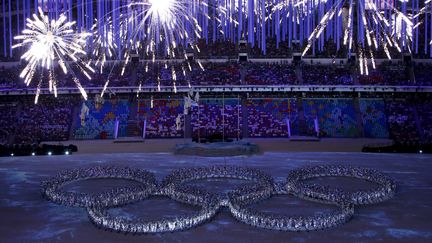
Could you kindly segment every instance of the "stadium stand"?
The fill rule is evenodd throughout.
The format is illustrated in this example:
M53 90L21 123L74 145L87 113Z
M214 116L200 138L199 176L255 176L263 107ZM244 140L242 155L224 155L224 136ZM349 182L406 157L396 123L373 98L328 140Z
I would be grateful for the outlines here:
M388 120L389 132L390 138L394 139L393 140L403 144L413 144L420 143L420 136L417 124L415 107L404 99L396 100L386 100L386 108Z
M21 144L27 144L38 143L42 141L64 141L69 139L70 128L72 123L73 99L62 99L48 98L43 101L43 104L34 105L33 99L26 99L23 103L23 107L17 121L17 127L19 127L19 131L17 130L15 138L15 142Z
M360 109L363 123L364 133L364 137L375 138L388 138L389 136L387 125L387 120L385 112L385 104L384 100L380 99L360 99Z
M249 137L288 137L287 119L290 119L291 129L291 135L299 134L298 117L297 105L295 99L250 99L247 104Z
M242 124L241 106L238 99L207 99L201 101L199 107L192 107L191 112L191 124L193 131L193 137L199 138L202 137L210 137L216 134L221 135L227 138L238 138Z
M353 81L349 70L343 66L337 65L302 65L302 72L303 76L304 84L317 85L352 85Z

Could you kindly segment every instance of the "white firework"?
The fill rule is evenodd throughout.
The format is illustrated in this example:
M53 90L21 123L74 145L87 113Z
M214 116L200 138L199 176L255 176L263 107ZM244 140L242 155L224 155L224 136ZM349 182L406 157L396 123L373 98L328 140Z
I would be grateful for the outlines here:
M186 49L189 48L193 52L199 53L200 51L195 41L201 38L202 30L196 16L202 16L209 17L202 10L202 6L206 6L205 2L201 0L132 0L127 6L127 16L125 14L128 31L127 35L129 40L126 44L125 49L125 66L130 60L130 53L141 50L155 62L157 58L163 58L167 57L170 59L185 58L188 67L191 67L187 57ZM173 89L176 90L176 79L177 75L173 66L172 68ZM179 45L183 46L183 50L179 49Z
M362 1L354 0L336 0L333 5L323 16L316 27L310 35L308 39L308 43L304 50L302 55L304 56L314 44L315 42L323 33L330 21L336 16L341 17L344 4L348 4L348 12L347 26L344 31L343 44L351 51L355 46L359 56L359 65L361 74L368 74L368 55L371 60L372 66L375 70L376 66L374 56L374 52L381 48L383 49L389 59L392 59L389 48L395 48L399 53L403 52L401 44L411 52L409 44L412 40L412 34L413 24L410 18L401 12L389 3L383 0L383 6L379 6L372 0L366 0ZM355 42L354 28L354 20L355 4L360 10L360 24L362 24L364 31L365 40L356 40L360 42ZM388 20L381 8L387 8L391 10L393 14L393 19ZM376 28L380 31L375 33ZM312 0L302 2L312 2Z
M94 24L92 27L93 36L92 49L93 49L92 54L94 60L95 60L94 64L97 68L100 74L107 72L108 71L103 69L106 67L107 61L112 60L109 70L101 95L103 97L110 83L114 70L117 65L121 65L121 71L120 76L124 75L126 68L131 58L130 54L131 50L126 48L123 49L122 43L124 43L127 48L128 46L127 40L128 36L127 24L126 24L122 14L120 14L119 30L115 30L111 16L105 16L105 21L101 21L101 19L95 19ZM118 39L116 38L116 33L118 33ZM124 62L120 61L124 59Z
M99 22L96 18L94 26L92 27L93 37L93 50L92 54L96 59L95 66L99 68L101 74L105 65L106 61L113 58L115 54L117 48L118 48L114 37L112 23L111 19L108 19L108 23L103 25L101 31L99 28Z
M90 62L86 63L78 56L87 54L82 47L86 45L87 39L91 34L87 33L78 33L73 30L76 21L71 22L67 21L67 17L62 13L58 19L50 19L39 7L39 15L33 13L33 19L27 19L26 29L23 30L21 35L15 37L14 39L22 42L12 48L25 47L29 49L20 58L28 62L19 76L25 80L25 85L30 85L36 74L40 73L35 102L37 104L42 82L44 78L44 72L48 72L49 90L57 97L57 82L55 78L55 70L56 66L60 66L64 74L72 73L73 80L84 98L87 99L87 95L78 78L69 64L71 62L77 65L77 69L90 80L91 78L90 74L95 70L90 66Z
M108 60L117 60L122 59L122 56L119 56L118 51L123 52L120 48L121 44L127 42L127 25L122 21L120 22L120 26L118 31L119 35L118 43L116 36L112 19L109 15L104 22L99 19L95 19L94 24L92 27L93 36L92 55L95 60L96 60L95 65L99 69L100 73L103 73L103 69L105 65ZM130 54L126 51L124 54L125 59ZM122 15L119 16L122 18Z
M181 42L187 44L191 44L192 48L198 48L193 44L196 38L201 38L202 29L195 17L202 3L198 0L133 0L128 6L129 13L128 20L129 27L132 31L132 45L139 48L139 35L145 41L144 48L146 53L155 57L158 53L159 49L163 49L166 55L172 58L176 57L176 53L174 49L177 48L177 43Z
M423 6L412 18L417 20L417 24L413 26L412 30L413 29L417 29L420 25L424 24L424 20L421 20L420 16L427 14L429 11L429 14L432 10L432 6L431 4L432 0L425 0ZM432 45L432 40L430 40L429 44Z
M223 27L228 26L233 26L238 29L235 30L242 32L242 38L244 38L248 35L252 35L255 33L249 33L247 28L243 25L245 24L247 19L251 18L255 18L254 23L255 21L256 26L261 26L264 21L267 21L268 17L262 12L265 12L269 6L272 6L273 2L264 0L253 0L253 7L250 6L248 0L227 0L215 2L214 8L217 13L215 17L217 21L221 28L219 30L222 34L226 34Z

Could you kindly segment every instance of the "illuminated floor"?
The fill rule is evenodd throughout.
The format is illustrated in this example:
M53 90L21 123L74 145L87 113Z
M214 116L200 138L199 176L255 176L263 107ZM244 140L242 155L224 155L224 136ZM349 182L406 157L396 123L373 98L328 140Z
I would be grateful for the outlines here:
M341 241L389 241L432 242L432 155L389 155L350 153L271 153L250 157L220 158L202 158L190 156L175 156L164 153L152 154L88 154L54 157L30 157L0 158L0 213L1 217L0 232L2 239L8 242L38 241L97 242L158 242L163 241L206 242L282 242L291 241L295 242L314 241L328 242ZM288 171L306 165L329 164L344 164L357 165L377 169L390 175L398 182L398 191L395 199L376 205L357 207L354 218L348 223L339 227L317 232L281 232L258 229L235 221L227 211L222 211L212 221L197 228L182 232L136 236L126 235L99 230L90 223L84 209L59 206L42 199L39 193L39 183L42 179L55 174L61 170L96 164L116 164L145 169L154 172L159 180L176 168L217 164L225 164L254 167L271 175L277 180L283 181ZM112 210L113 213L132 218L154 219L162 217L168 218L194 211L198 208L181 204L166 198L152 198L152 199ZM291 214L311 214L328 210L330 206L303 201L290 196L278 196L254 206L264 211ZM113 186L123 185L131 182L118 180L95 180L71 185L66 189L90 192ZM196 182L198 186L221 192L234 188L245 182L233 180L209 180ZM343 185L344 189L351 190L372 186L362 181L347 179L328 179L321 179L320 183Z

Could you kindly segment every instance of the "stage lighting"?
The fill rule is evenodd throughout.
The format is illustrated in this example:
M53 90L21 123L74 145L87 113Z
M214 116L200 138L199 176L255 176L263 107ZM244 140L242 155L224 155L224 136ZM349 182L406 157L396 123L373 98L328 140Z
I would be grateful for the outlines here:
M33 153L30 155L35 156L35 152L31 152Z
M419 153L422 154L424 152L421 150L419 150Z
M11 157L15 156L14 155L14 153L11 153Z
M65 151L65 155L69 155L70 154L69 151Z
M51 156L52 154L51 150L49 153L48 151L48 155Z

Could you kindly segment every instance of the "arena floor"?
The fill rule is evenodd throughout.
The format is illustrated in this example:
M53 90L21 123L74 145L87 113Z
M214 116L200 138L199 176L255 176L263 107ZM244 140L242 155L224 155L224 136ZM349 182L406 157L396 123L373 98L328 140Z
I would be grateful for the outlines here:
M361 152L364 145L367 144L387 144L393 141L386 139L350 138L324 138L317 141L310 142L308 141L292 141L286 138L249 138L246 140L259 146L260 152ZM64 145L73 144L78 146L80 154L106 153L108 151L111 153L147 153L174 152L176 144L186 143L190 142L190 139L151 139L143 141L139 139L131 139L129 143L116 143L111 140L79 140L63 142ZM58 144L58 142L52 142L52 144Z
M168 152L155 153L94 154L82 153L69 156L0 158L0 223L1 242L26 242L30 241L45 242L63 241L68 242L228 242L345 242L349 241L362 242L384 241L389 242L432 242L432 156L428 155L341 153L327 152L267 152L261 155L249 157L217 158L203 158L192 156L173 156ZM307 165L330 164L342 164L357 165L377 169L390 175L397 181L398 189L395 198L380 204L356 207L355 217L346 224L336 228L312 232L282 232L258 229L238 222L232 218L228 211L222 211L210 222L194 229L182 232L133 236L109 232L98 229L90 223L84 209L59 206L44 200L39 194L39 184L41 180L55 174L61 170L99 164L126 165L132 167L146 169L154 172L159 180L175 169L184 167L227 164L257 168L271 175L277 180L283 181L289 170ZM166 198L154 198L114 210L113 213L132 218L153 218L168 217L197 210L193 207L181 204ZM330 206L304 201L291 196L278 196L254 206L268 212L282 212L288 214L310 214L315 212L328 210ZM70 185L67 190L94 191L131 182L117 180L93 180ZM209 180L196 182L209 190L226 191L242 184L242 181L226 180ZM353 190L373 186L360 180L340 178L321 179L320 183L343 185L345 189Z

